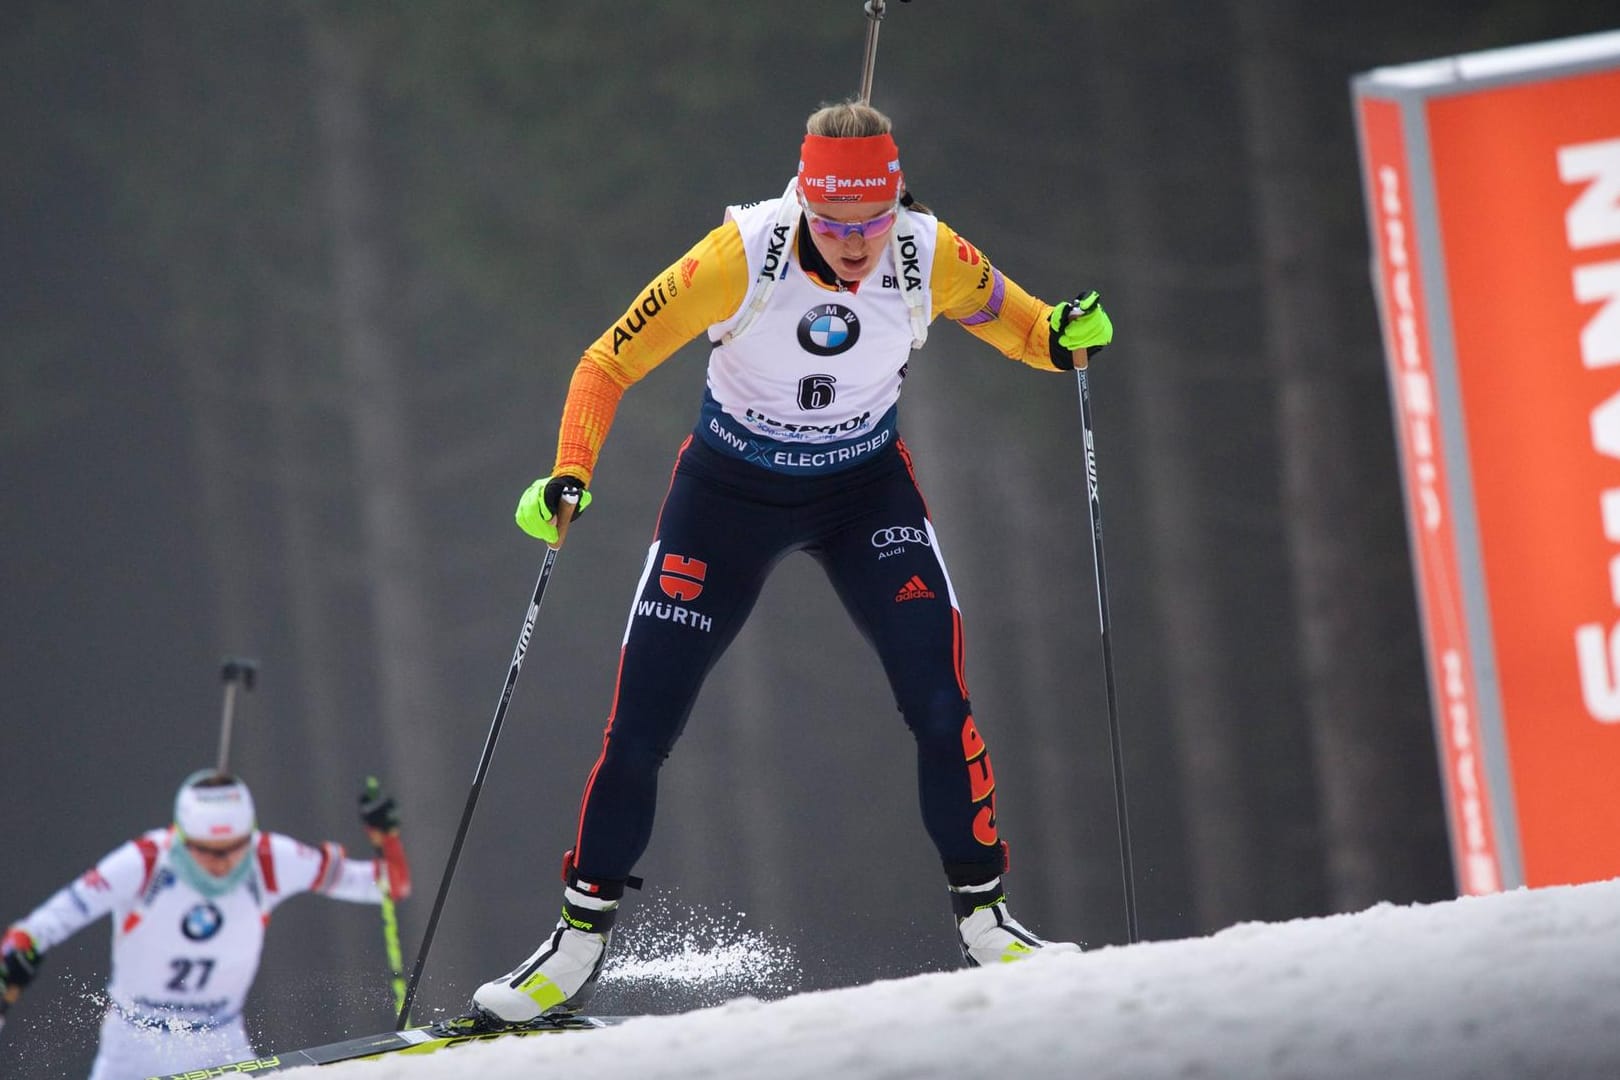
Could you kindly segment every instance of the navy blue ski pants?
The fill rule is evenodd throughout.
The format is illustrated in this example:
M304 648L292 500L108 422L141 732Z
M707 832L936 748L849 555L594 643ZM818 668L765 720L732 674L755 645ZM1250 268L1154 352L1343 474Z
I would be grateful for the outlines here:
M986 748L973 721L965 680L960 616L905 446L899 441L869 461L827 476L786 476L727 456L693 437L682 447L629 617L615 698L600 755L585 786L573 859L580 877L597 882L624 881L652 836L659 770L681 733L705 678L744 624L771 569L791 552L803 550L819 561L861 633L875 646L901 714L915 738L922 819L954 884L985 881L1001 871L1005 854L996 829L993 774Z

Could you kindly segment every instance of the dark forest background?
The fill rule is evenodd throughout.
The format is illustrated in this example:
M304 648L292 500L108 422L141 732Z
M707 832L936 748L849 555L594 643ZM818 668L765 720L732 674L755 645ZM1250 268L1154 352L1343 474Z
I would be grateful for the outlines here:
M550 466L562 397L581 348L732 203L775 195L793 169L805 114L858 89L865 25L858 0L741 4L11 1L0 12L0 742L4 798L0 922L18 917L122 840L168 821L174 786L216 754L222 655L257 656L262 680L238 710L232 762L255 789L263 827L364 848L354 806L361 777L378 772L401 800L419 892L400 912L408 953L420 940L543 552L511 523L517 494ZM1024 286L1050 300L1099 287L1119 333L1092 376L1138 909L1147 939L1454 895L1355 154L1348 79L1372 67L1613 27L1613 6L1572 0L1049 2L889 4L873 102L893 115L911 188ZM798 973L763 986L607 984L603 1010L676 1009L742 990L764 996L951 967L956 959L942 879L916 810L911 745L878 669L810 559L782 566L747 629L717 670L664 777L660 821L620 946L725 925L763 934L798 957ZM974 712L993 749L1014 912L1038 931L1103 947L1126 937L1075 381L1029 372L942 322L911 369L901 413L964 611ZM609 704L625 613L676 447L695 420L705 357L693 344L628 394L600 465L593 506L560 558L418 998L424 1013L458 1008L477 984L523 957L556 916L557 866ZM376 911L304 897L277 913L248 1022L265 1049L388 1027L389 996ZM58 950L0 1038L0 1074L81 1075L93 1050L108 936L99 925Z

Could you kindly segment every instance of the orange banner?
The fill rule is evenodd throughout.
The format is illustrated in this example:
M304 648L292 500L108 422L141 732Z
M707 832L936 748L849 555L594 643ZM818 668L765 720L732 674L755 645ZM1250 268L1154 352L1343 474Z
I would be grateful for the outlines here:
M1422 280L1411 180L1400 104L1365 97L1359 103L1365 167L1377 262L1375 277L1384 317L1386 355L1394 398L1410 528L1447 798L1459 890L1469 895L1500 890L1501 874L1479 730L1477 685L1465 624L1452 509L1440 432L1429 320Z
M1459 385L1525 883L1533 886L1601 880L1620 875L1620 70L1434 97L1425 106Z

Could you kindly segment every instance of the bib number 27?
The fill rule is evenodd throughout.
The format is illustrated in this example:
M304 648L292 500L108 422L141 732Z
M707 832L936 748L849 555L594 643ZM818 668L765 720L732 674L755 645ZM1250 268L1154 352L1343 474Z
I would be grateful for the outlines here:
M169 990L182 993L200 991L207 983L215 963L214 959L203 959L175 958L169 962L174 975L166 985Z

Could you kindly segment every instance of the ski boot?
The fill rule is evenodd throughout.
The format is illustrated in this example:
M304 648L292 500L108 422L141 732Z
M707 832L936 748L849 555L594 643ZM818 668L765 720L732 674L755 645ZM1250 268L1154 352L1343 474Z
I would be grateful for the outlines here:
M1007 908L1005 895L999 876L988 882L970 886L950 886L962 954L967 965L974 967L1022 960L1039 951L1068 953L1081 951L1077 944L1065 942L1050 942L1040 939L1011 916Z
M565 888L562 915L551 935L521 965L498 979L485 983L472 995L474 1008L505 1024L524 1024L543 1017L577 1014L591 995L604 962L620 898L592 894L575 887L587 884L576 880ZM622 895L622 884L614 891Z

